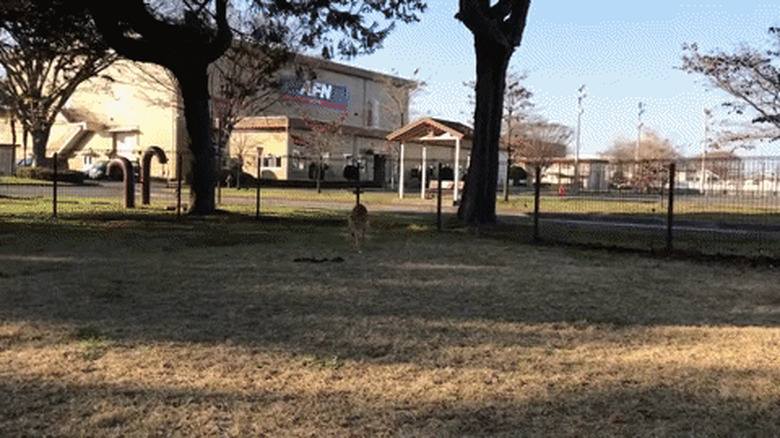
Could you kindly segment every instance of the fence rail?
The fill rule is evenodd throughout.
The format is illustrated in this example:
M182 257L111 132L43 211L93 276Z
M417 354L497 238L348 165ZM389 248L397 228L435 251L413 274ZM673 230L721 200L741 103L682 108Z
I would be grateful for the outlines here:
M780 257L780 157L760 157L740 158L725 156L716 158L645 161L612 163L597 160L579 162L576 174L572 160L549 163L545 166L523 168L525 177L510 182L507 202L497 202L501 219L528 224L529 237L542 240L661 250L680 249L706 253L739 253ZM41 214L62 215L64 211L72 213L71 205L86 200L86 205L118 204L125 196L122 182L90 181L84 184L61 183L13 184L0 182L0 218L11 201L37 205ZM430 197L423 199L413 196L395 202L395 209L414 209L430 214L445 209L445 214L453 215L452 191L434 189L446 185L447 172L446 163L435 162L426 183ZM151 207L144 208L180 215L188 205L187 185L180 176L176 181L151 180ZM242 186L255 193L240 191L221 196L224 184L218 189L217 199L223 209L238 203L252 207L246 214L261 217L261 206L268 198L261 194L271 181L261 179ZM277 197L273 202L300 205L307 202L328 208L330 197L321 197L310 191L302 191L287 198ZM406 180L409 195L423 188L421 178ZM142 192L140 184L133 184L132 189L139 200ZM384 200L395 199L388 182ZM437 229L444 226L440 213L435 218ZM118 206L117 216L124 211Z
M780 157L739 157L725 155L703 159L651 160L611 163L604 161L577 163L580 167L575 174L575 163L563 160L531 171L540 173L539 186L526 188L542 191L534 208L534 236L549 240L570 242L595 241L609 245L671 250L674 246L706 253L729 253L736 246L758 255L780 256ZM524 190L520 187L516 192L522 199Z

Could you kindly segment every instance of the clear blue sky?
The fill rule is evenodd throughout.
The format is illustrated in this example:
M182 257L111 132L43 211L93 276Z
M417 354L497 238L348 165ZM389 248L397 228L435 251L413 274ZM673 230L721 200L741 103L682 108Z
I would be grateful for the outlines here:
M583 154L596 154L607 148L616 136L636 137L638 101L642 101L647 108L642 121L673 141L685 155L700 154L704 132L703 108L716 106L728 98L719 91L706 91L702 78L674 69L681 64L682 44L696 42L704 52L715 48L736 49L743 41L755 47L767 47L767 28L780 25L780 3L763 0L688 2L661 0L650 2L619 1L533 0L522 44L513 56L510 69L530 72L525 84L533 93L538 112L548 119L575 127L577 122L577 89L584 83L587 87L581 141ZM461 84L476 77L472 35L455 17L457 0L429 0L429 9L418 24L399 26L377 53L349 61L353 65L408 77L418 68L428 87L412 106L418 116L434 116L466 122L473 111L468 102L468 90ZM780 144L762 145L750 154L780 154Z

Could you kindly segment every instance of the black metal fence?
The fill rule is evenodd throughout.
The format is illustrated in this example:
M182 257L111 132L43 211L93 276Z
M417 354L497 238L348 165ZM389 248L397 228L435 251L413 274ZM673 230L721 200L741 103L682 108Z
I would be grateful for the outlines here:
M529 225L529 237L549 241L592 244L663 251L675 249L705 253L740 254L780 257L780 157L740 157L724 155L708 158L625 162L608 162L604 160L564 160L547 162L542 166L526 165L522 172L513 172L509 187L507 201L497 203L501 219ZM190 189L180 171L174 180L149 179L149 207L145 207L143 185L139 183L127 185L121 181L86 181L82 184L52 181L32 184L0 182L0 198L38 208L43 215L56 215L74 205L116 205L118 217L122 215L128 199L125 187L129 188L140 207L179 216L188 209ZM445 168L449 163L437 161L426 171L425 186L422 177L405 179L407 198L397 200L399 179L373 185L385 188L384 202L393 202L396 210L407 208L428 213L444 210L445 216L454 214L451 183L452 171ZM246 214L260 216L265 190L279 180L265 179L245 181L242 187L234 179L231 191L225 191L230 179L223 178L215 194L218 204L224 208L240 204ZM299 195L278 195L275 203L302 205L312 202L321 208L346 207L329 202L331 198L311 196L301 191ZM360 165L360 181L339 179L340 187L355 193L354 187L371 186L374 182L366 170L369 162ZM346 168L353 162L345 160L330 163ZM441 214L436 219L437 227L442 227ZM13 208L6 202L0 204L0 208ZM255 174L263 174L263 164Z
M608 162L604 160L592 160L578 163L565 159L530 170L529 174L539 176L538 183L515 189L515 206L525 200L526 206L534 189L538 191L533 211L525 207L534 220L534 236L542 239L571 242L590 242L614 246L667 250L675 248L705 253L748 253L755 255L780 256L780 157L741 157L723 155L708 158L625 162Z

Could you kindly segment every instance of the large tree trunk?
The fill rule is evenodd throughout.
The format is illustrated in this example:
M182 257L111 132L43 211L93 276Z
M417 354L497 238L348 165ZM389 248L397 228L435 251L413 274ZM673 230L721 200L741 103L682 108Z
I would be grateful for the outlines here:
M33 139L33 166L38 167L47 167L53 163L46 158L46 151L48 142L50 135L50 131L51 127L47 125L48 126L41 126L37 127L30 132Z
M183 100L186 125L190 140L190 146L194 159L192 171L192 206L189 213L196 214L212 214L215 210L215 190L217 177L215 153L211 133L211 121L209 109L209 102L207 65L196 65L174 72L179 83Z
M458 213L460 219L473 226L492 224L496 222L495 208L498 179L498 157L506 73L511 53L506 47L495 43L485 38L475 37L477 79L476 84L476 101L474 134L470 166L465 181L465 187Z

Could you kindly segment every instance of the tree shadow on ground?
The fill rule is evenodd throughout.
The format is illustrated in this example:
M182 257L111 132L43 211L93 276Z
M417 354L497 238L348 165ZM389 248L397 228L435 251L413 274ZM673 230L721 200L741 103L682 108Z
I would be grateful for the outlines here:
M358 253L348 242L346 229L303 220L268 224L226 224L219 222L171 229L139 229L135 224L120 232L103 231L30 229L0 252L0 316L7 321L32 321L66 327L94 326L114 341L230 342L284 348L292 351L345 358L416 362L435 356L434 351L483 345L530 346L558 343L555 331L541 331L531 326L557 324L564 330L580 327L601 327L603 332L667 326L776 326L780 321L780 303L774 289L775 273L771 270L644 257L631 254L522 245L450 231L443 233L420 232L406 225L385 227ZM316 260L324 263L304 263L300 260Z
M103 436L176 434L182 436L313 436L595 436L777 436L780 432L780 410L776 404L761 407L749 402L749 397L698 394L678 387L674 380L644 385L633 382L617 382L614 386L553 393L541 389L535 395L522 387L485 393L479 400L459 398L456 390L452 395L432 400L412 400L407 397L381 397L358 388L322 390L311 392L260 388L262 384L252 385L239 391L230 391L145 385L61 382L50 380L4 380L0 384L0 428L8 435L65 436Z

